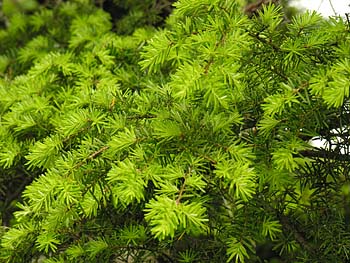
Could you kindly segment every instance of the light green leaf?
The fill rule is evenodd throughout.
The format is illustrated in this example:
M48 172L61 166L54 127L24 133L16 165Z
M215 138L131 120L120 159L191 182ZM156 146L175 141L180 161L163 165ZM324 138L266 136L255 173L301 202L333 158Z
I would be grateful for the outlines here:
M109 143L110 148L109 151L116 153L128 148L129 147L135 143L137 142L137 138L134 129L125 127L125 130L120 132L116 135L112 137L111 141Z
M48 232L43 232L38 236L36 241L36 245L39 250L39 251L43 251L46 253L51 252L49 251L55 252L57 249L57 244L58 246L61 242L56 234Z

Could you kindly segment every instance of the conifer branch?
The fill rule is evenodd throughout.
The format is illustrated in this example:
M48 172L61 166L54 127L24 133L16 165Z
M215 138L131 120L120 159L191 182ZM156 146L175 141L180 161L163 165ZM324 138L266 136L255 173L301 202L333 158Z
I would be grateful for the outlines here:
M6 194L0 204L7 230L0 233L0 259L9 262L25 263L34 260L33 255L46 255L48 262L110 261L123 260L143 262L158 257L167 262L227 262L264 261L259 255L254 255L255 244L275 242L282 261L293 259L328 262L344 262L348 260L350 237L348 232L346 202L350 197L349 167L348 146L349 54L348 23L336 18L326 21L313 12L286 18L285 8L271 4L279 1L260 0L246 6L239 1L179 0L174 5L174 14L166 20L172 0L146 1L97 1L18 1L4 12L6 24L0 31L0 97L0 192ZM306 145L315 134L328 140L329 149L311 149ZM328 209L326 215L319 212L325 205Z
M319 158L324 158L332 160L343 161L350 161L350 155L344 154L343 154L340 152L333 151L325 149L318 149L316 150L304 150L299 152L301 155L305 157L314 159Z

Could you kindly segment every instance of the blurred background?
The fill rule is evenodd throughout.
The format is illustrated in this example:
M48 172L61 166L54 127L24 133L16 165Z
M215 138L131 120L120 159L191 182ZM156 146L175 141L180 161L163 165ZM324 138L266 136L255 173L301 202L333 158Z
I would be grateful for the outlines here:
M332 16L336 15L345 16L345 13L350 13L350 1L348 0L291 0L290 5L295 7L299 9L307 9L314 10L320 13L325 17Z

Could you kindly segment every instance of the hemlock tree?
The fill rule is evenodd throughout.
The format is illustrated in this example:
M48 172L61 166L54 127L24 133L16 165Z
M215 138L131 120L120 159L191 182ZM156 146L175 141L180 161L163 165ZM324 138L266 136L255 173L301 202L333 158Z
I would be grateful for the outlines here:
M261 245L272 246L283 262L344 262L350 258L349 208L350 194L348 145L350 53L349 25L340 18L325 20L315 13L300 14L287 23L279 6L266 6L250 18L243 13L243 4L233 1L205 0L181 0L174 4L175 8L164 29L155 29L148 25L116 34L108 14L87 1L77 0L57 4L51 9L42 8L27 15L12 15L8 27L0 32L1 45L8 51L0 59L3 74L0 87L1 124L0 129L0 157L3 203L3 224L0 257L3 262L30 262L38 259L49 262L263 262L263 256L255 253ZM322 136L334 145L325 149L313 149L308 142L313 136ZM19 200L12 181L25 187ZM17 208L11 221L8 216L16 201Z

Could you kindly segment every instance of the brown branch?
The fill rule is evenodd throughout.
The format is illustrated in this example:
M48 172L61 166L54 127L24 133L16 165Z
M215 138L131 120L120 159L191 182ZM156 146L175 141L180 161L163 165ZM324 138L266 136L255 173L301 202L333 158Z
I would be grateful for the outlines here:
M101 148L95 152L90 155L87 159L93 159L98 155L105 151L109 148L109 146L105 146Z
M185 190L186 184L186 180L187 176L189 176L191 172L191 166L188 170L188 174L187 172L184 176L184 181L179 192L178 198L176 200L176 205L179 205L181 200L183 196L183 194Z
M211 163L211 164L216 165L217 163L218 162L209 156L205 155L201 155L199 156L205 159Z
M185 189L186 183L186 178L185 176L184 182L181 187L180 191L179 192L178 198L176 200L176 205L179 205Z
M259 0L255 2L247 5L244 10L245 13L250 17L251 17L255 14L260 10L261 10L264 5L276 3L279 1L277 0Z
M310 254L315 255L316 255L316 251L315 250L305 238L303 234L293 226L287 216L280 214L279 217L281 223L284 229L288 231L293 233L296 240L301 246L303 249L307 250Z
M78 168L85 164L88 160L91 160L95 158L100 154L110 148L108 147L110 146L104 146L98 150L94 152L84 159L75 165L74 168Z

